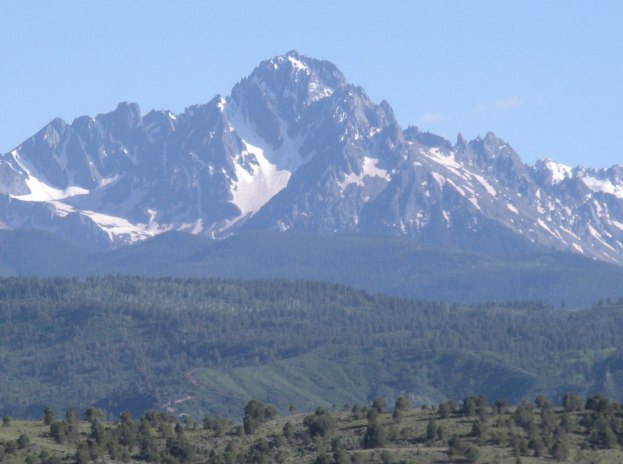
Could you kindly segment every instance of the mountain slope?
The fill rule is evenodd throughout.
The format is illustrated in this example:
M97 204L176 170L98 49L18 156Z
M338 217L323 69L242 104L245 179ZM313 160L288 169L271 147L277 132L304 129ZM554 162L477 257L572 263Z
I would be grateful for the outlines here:
M617 299L623 296L623 270L618 266L567 253L528 250L512 253L474 252L419 245L408 237L389 237L358 234L344 235L321 235L269 232L247 233L216 241L186 233L170 232L131 246L103 252L92 252L46 232L31 231L0 231L0 276L47 276L138 275L154 277L202 278L275 279L327 281L344 284L376 293L437 301L473 303L533 300L557 307L563 305L568 308L584 307L606 298Z
M196 238L167 234L131 247L125 247L99 256L92 267L88 268L90 273L182 277L218 277L252 279L284 278L336 282L375 292L406 297L451 302L473 303L533 300L556 306L583 307L605 298L617 299L623 295L623 273L619 266L603 263L567 253L539 251L502 254L463 251L422 246L405 237L392 237L357 235L318 236L306 234L263 233L239 234L223 241L209 241Z
M0 231L0 275L4 277L9 276L63 276L80 274L90 266L91 251L51 233L34 229L22 229L24 230L10 231L4 230Z

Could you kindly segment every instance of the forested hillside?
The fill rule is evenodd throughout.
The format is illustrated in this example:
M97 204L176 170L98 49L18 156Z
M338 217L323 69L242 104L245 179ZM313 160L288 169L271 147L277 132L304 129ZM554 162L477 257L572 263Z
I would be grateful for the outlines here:
M218 414L236 418L250 397L275 404L283 413L291 404L302 410L347 403L364 403L378 395L392 400L402 393L415 404L439 402L478 393L515 402L542 393L557 399L565 392L604 393L617 400L623 397L623 304L605 304L581 311L562 311L532 303L467 307L370 295L344 286L311 282L148 279L105 277L83 279L0 279L0 414L16 417L37 417L45 406L57 408L98 406L113 418L126 409L138 415L151 407L195 415Z

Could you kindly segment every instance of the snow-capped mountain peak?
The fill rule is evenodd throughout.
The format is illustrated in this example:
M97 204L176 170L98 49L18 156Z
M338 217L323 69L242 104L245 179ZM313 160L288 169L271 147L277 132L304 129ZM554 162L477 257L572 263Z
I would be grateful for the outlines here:
M548 159L537 161L535 168L540 171L544 172L546 177L551 184L556 184L573 177L573 171L571 167L567 165Z
M617 166L606 169L573 168L549 159L537 162L533 167L525 165L510 144L491 133L469 141L459 134L455 143L412 126L402 130L388 102L374 103L362 88L349 83L333 64L291 52L263 61L226 96L217 95L207 103L195 105L178 114L165 110L154 110L143 116L137 104L121 102L113 112L76 118L70 125L58 118L10 152L0 156L0 226L9 228L36 227L54 231L84 243L110 247L130 243L173 229L217 237L252 229L297 230L306 232L396 234L437 245L478 249L544 246L623 264L623 169Z

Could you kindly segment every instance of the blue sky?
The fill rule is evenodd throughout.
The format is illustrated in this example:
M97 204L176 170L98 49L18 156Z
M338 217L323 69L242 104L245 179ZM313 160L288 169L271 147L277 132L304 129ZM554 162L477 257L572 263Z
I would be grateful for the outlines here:
M414 125L454 140L459 131L470 139L492 131L509 142L527 164L546 157L570 164L597 167L623 163L623 151L620 143L623 127L623 1L390 1L232 1L224 2L190 1L170 2L150 0L64 1L3 0L0 6L0 152L8 151L58 115L70 123L75 117L112 111L119 101L136 101L145 113L154 108L181 112L189 105L207 102L217 93L228 94L232 86L264 59L295 49L303 54L335 62L351 82L362 86L374 101L388 100L402 126Z

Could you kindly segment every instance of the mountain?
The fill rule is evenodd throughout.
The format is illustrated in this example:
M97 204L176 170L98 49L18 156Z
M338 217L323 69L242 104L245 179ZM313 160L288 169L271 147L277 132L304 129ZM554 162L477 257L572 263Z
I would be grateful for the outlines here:
M430 246L488 252L545 249L567 251L615 264L623 264L623 167L604 169L571 168L547 159L527 167L509 144L491 133L468 142L460 135L454 143L411 126L402 130L388 102L373 103L362 88L349 83L335 65L291 52L262 62L250 75L236 84L228 97L215 96L209 103L192 106L177 115L169 111L152 111L143 116L135 103L121 103L112 113L74 119L71 125L57 118L32 137L0 157L0 225L7 230L40 229L54 232L94 251L134 243L170 230L221 238L249 231L265 231L330 234L341 233L407 237Z

